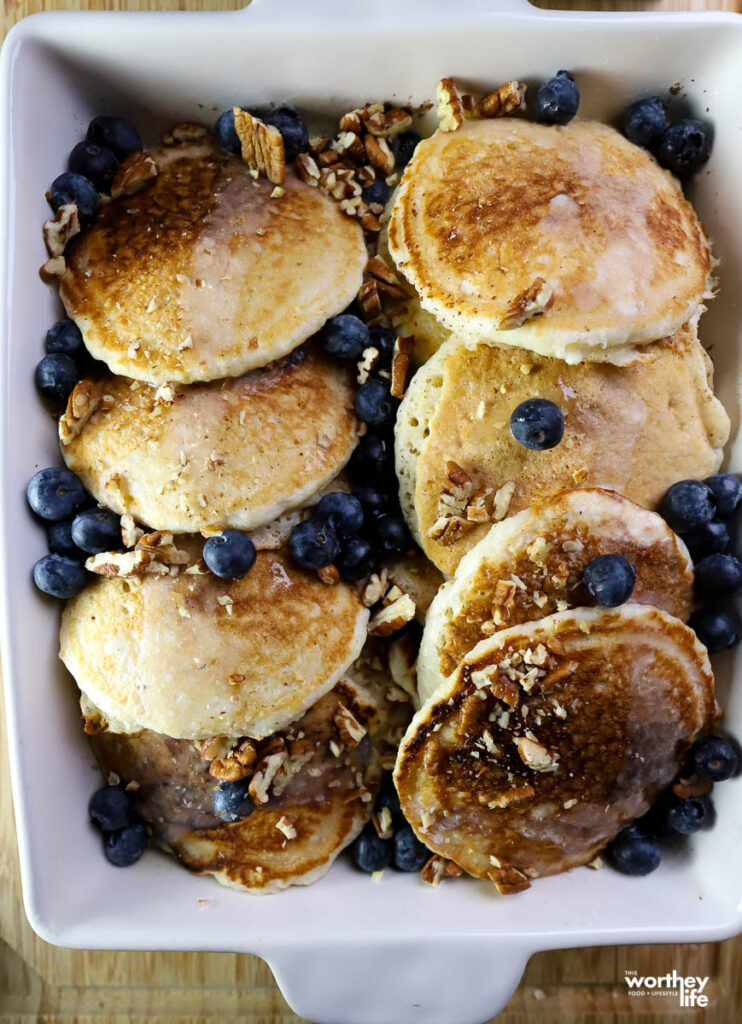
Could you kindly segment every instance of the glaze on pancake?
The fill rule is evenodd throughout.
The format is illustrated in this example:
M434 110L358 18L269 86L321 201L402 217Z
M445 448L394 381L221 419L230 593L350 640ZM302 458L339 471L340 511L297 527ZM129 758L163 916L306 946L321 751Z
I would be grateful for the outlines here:
M146 576L141 579L100 578L67 603L62 618L59 654L81 689L106 716L117 719L123 732L137 732L145 728L176 738L200 739L218 734L266 737L300 716L337 682L362 649L369 615L354 589L344 584L329 586L279 552L259 552L255 565L242 580L222 580L209 573L202 575Z
M387 701L388 679L385 673L370 667L363 656L331 692L318 700L298 721L262 744L254 767L259 769L263 751L284 754L265 803L258 805L243 822L225 823L213 815L212 802L217 780L209 774L209 760L201 758L198 744L145 730L133 736L102 732L91 739L104 774L114 770L125 783L136 781L140 787L131 794L139 813L150 825L155 841L192 871L211 874L222 884L257 894L271 893L295 884L309 884L325 874L340 851L350 843L370 817L383 766L388 767L409 718L409 705ZM349 747L349 734L341 728L344 710L350 711L363 734ZM89 727L95 727L88 708L85 714ZM283 829L297 834L291 839L277 826L280 821ZM329 747L333 741L338 756Z
M600 555L617 554L626 558L637 571L631 602L655 606L686 622L693 608L693 566L684 544L657 514L646 510L613 492L594 488L560 492L493 526L480 542L462 558L453 579L440 589L429 610L416 666L421 701L428 699L480 641L500 630L575 607L594 604L581 582L585 565Z
M627 604L619 609L576 609L501 631L475 647L458 670L415 715L400 748L394 775L405 816L425 844L477 877L490 877L504 893L526 888L529 878L552 874L589 862L626 823L640 817L676 775L694 738L711 726L715 710L713 678L706 651L689 628L659 609Z
M61 443L64 459L98 501L120 514L128 513L151 528L179 533L228 528L251 530L268 523L306 501L338 474L349 458L357 439L357 424L353 409L354 386L348 370L325 360L316 349L301 349L268 368L217 382L161 388L111 375L96 378L95 385L105 399L70 444Z
M698 311L710 291L711 262L706 237L676 180L647 154L607 125L579 120L564 126L547 126L513 118L469 121L455 132L439 132L419 144L400 184L389 228L389 248L397 266L419 293L421 304L447 328L468 337L521 347L574 362L589 359L620 361L627 357L627 347L670 335ZM526 320L526 297L531 289L550 301L545 312Z
M328 318L342 311L357 294L367 256L360 226L344 215L328 195L307 185L288 170L282 198L270 198L274 186L265 179L253 180L246 164L209 141L151 150L160 172L146 187L132 197L123 197L104 207L92 226L70 244L66 252L67 270L60 284L60 295L70 317L78 323L89 351L116 373L153 383L203 381L241 374L282 357L319 330Z
M589 362L574 366L516 349L483 344L471 347L452 337L415 375L398 412L395 449L402 507L409 526L428 557L446 574L452 574L463 555L488 532L491 520L514 514L548 494L578 486L607 487L647 508L655 508L669 485L687 477L703 478L718 470L730 427L727 415L711 389L712 366L696 335L695 324L687 325L673 336L642 349L632 364L623 367ZM530 451L514 440L509 427L510 414L521 402L534 397L548 398L558 404L565 417L564 438L549 451ZM455 522L457 490L450 476L452 462L471 476L471 496L483 495L483 510L473 509L479 520Z

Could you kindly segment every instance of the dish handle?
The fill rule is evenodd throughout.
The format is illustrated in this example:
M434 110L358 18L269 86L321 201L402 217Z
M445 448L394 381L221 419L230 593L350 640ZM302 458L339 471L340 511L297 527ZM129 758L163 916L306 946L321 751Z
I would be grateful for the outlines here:
M373 940L362 936L337 946L282 948L273 954L263 953L285 998L296 1014L314 1024L482 1024L498 1014L508 1003L522 975L529 953L511 943L482 936L417 941Z

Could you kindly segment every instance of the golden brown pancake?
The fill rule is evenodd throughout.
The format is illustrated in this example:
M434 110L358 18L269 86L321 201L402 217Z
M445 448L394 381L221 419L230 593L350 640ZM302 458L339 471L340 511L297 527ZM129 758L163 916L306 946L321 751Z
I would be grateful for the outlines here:
M625 824L641 816L679 771L691 742L712 724L715 709L713 677L705 650L689 628L660 609L627 604L619 609L576 609L501 631L474 648L457 671L416 714L400 747L394 775L405 816L423 843L476 877L491 878L502 892L520 891L532 879L589 862Z
M208 140L151 150L160 173L134 196L121 198L104 207L92 226L69 245L59 293L70 317L80 326L88 350L116 373L153 383L202 381L238 375L281 358L321 328L328 318L342 311L357 294L367 256L360 226L344 215L330 197L288 172L282 198L270 198L274 186L265 179L253 180L245 163Z
M81 689L106 717L116 719L121 731L135 733L145 728L176 738L201 739L218 734L264 738L302 715L317 699L329 691L358 656L365 640L368 615L355 590L344 584L328 586L280 552L259 551L255 565L242 580L227 580L181 571L177 575L98 579L67 603L62 618L59 654Z
M578 486L603 487L616 491L645 507L655 509L668 486L683 478L702 478L718 470L731 425L724 409L712 393L712 365L696 336L695 325L690 323L671 337L644 348L629 366L589 363L575 365L510 348L482 344L471 347L452 337L415 375L398 412L395 449L402 507L414 536L432 562L451 575L465 553L486 534L492 523L519 511L548 494ZM548 451L529 451L515 440L509 428L510 415L521 402L536 397L548 398L559 406L566 420L563 441ZM459 484L461 469L471 482Z
M699 311L710 290L711 263L706 237L676 180L649 155L607 125L577 120L565 126L548 126L513 118L470 121L454 132L439 132L419 144L399 186L388 234L388 246L397 266L418 292L422 306L450 330L475 339L518 346L569 361L626 359L628 347L668 336Z
M265 525L292 508L302 505L339 473L351 455L357 439L357 423L353 409L354 387L348 370L323 358L315 348L302 348L269 368L211 383L157 387L109 374L98 376L93 383L102 401L78 434L61 448L64 459L98 501L120 514L128 513L151 528L179 533L230 528L249 530Z
M417 675L421 701L428 699L480 641L500 630L544 617L555 612L594 604L582 581L585 566L600 555L623 555L636 570L636 579L630 602L655 606L686 622L693 608L693 566L686 547L659 516L608 490L580 489L554 494L493 526L483 539L463 557L452 580L440 589L429 610L417 663Z

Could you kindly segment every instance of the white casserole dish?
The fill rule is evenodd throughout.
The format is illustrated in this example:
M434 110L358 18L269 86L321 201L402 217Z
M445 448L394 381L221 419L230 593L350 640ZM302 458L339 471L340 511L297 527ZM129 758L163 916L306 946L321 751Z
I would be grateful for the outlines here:
M343 1L255 0L250 10L209 14L44 14L25 20L9 34L2 56L2 510L3 666L12 776L26 913L37 934L53 944L82 948L242 951L265 957L295 1012L317 1024L480 1024L505 1006L532 952L550 948L636 942L691 942L724 939L742 931L742 877L738 866L742 827L738 780L716 789L717 822L646 880L584 869L537 882L528 892L508 899L476 881L447 882L433 891L413 877L388 872L377 885L341 860L321 883L262 900L221 888L208 878L195 878L155 852L126 872L108 865L87 819L87 800L98 779L80 727L74 687L57 659L58 606L35 592L30 566L45 550L44 531L34 524L24 501L25 484L36 469L59 460L54 426L37 399L32 379L45 331L61 311L52 288L42 285L44 193L92 115L106 111L129 115L152 138L165 123L185 119L210 121L228 104L288 100L307 110L339 112L373 98L429 99L438 76L452 74L475 89L516 77L538 81L565 67L576 72L582 95L581 116L613 120L632 98L680 83L692 109L716 122L714 155L696 183L694 199L721 259L721 294L701 322L701 334L715 360L720 394L737 428L740 381L742 245L742 118L738 91L742 52L742 17L730 14L591 14L536 11L523 0L377 1L356 8ZM742 738L742 679L729 691L740 655L715 658L726 727ZM742 467L738 441L726 460L733 469Z

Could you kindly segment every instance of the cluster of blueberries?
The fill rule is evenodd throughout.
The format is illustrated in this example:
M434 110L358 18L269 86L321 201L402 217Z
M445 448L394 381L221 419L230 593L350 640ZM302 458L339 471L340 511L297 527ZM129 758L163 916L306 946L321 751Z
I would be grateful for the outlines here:
M380 871L391 865L402 872L419 872L433 854L418 840L403 814L398 796L394 787L391 775L386 775L375 804L375 817L381 814L383 809L387 809L391 818L392 837L384 839L380 837L373 823L368 823L355 841L351 849L352 855L357 866L366 873Z
M128 866L139 860L148 845L148 835L144 825L136 818L129 794L122 785L106 785L95 792L89 801L89 815L91 822L103 833L104 851L107 858L114 866L122 867Z

